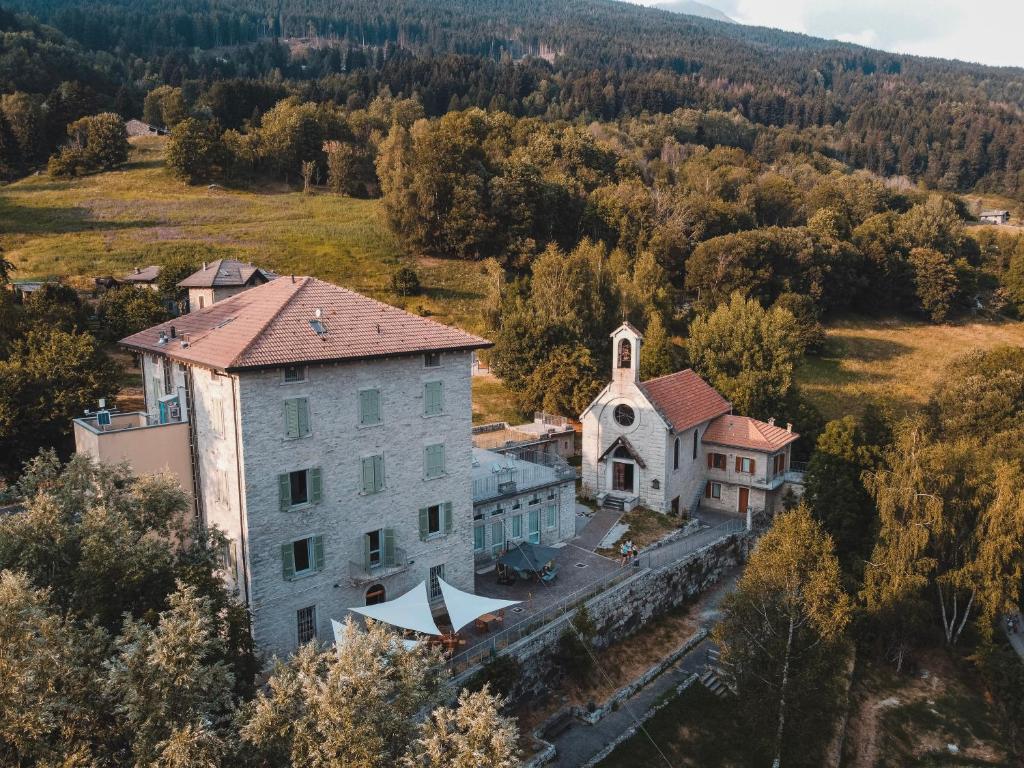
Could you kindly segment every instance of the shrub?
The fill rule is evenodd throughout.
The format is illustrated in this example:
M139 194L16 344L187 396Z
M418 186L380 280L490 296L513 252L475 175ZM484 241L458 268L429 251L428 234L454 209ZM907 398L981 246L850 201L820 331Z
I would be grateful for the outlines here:
M408 296L419 295L421 292L421 285L418 275L415 270L409 267L402 267L393 274L391 282L392 288L395 293L400 296Z

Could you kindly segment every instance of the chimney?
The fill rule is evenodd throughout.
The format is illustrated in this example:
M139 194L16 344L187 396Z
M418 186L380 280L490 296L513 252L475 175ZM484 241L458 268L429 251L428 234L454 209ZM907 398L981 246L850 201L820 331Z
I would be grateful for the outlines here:
M134 274L138 274L141 272L141 268L137 266L136 265L134 272L136 273Z
M775 417L770 417L767 422L770 426L774 426L775 424Z
M793 427L792 423L787 423L786 428L787 432L792 432L792 427Z
M175 326L171 325L169 329L170 334L170 338L174 339L175 337L176 339L176 330Z
M208 268L208 265L206 261L204 261L202 265L203 272L204 270L205 272Z

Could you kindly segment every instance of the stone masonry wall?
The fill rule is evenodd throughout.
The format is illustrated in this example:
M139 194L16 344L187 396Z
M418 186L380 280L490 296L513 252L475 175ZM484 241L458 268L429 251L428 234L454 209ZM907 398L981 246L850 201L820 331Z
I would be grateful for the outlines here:
M589 600L586 607L597 629L594 645L598 648L606 647L633 634L657 616L692 601L719 579L726 570L745 561L753 539L749 533L741 532L726 537L656 570L644 570ZM548 691L551 681L561 677L555 659L559 638L572 617L573 612L510 646L503 653L515 657L521 667L521 677L510 698L517 700L542 695Z

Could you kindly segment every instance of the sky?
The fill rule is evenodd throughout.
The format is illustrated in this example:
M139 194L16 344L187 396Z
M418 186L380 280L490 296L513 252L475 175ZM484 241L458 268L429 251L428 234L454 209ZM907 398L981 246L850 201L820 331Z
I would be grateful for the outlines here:
M994 65L1024 66L1024 0L989 0L983 3L958 0L701 0L705 4L717 8L740 23L771 27L849 42L895 52L958 59ZM644 5L654 5L656 0L643 0Z

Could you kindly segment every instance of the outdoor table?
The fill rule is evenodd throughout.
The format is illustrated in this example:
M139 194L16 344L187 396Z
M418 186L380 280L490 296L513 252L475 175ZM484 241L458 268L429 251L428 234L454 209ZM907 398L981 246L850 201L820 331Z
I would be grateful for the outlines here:
M482 632L486 632L490 630L490 624L499 622L499 617L494 614L488 613L477 618L474 623L475 629Z

